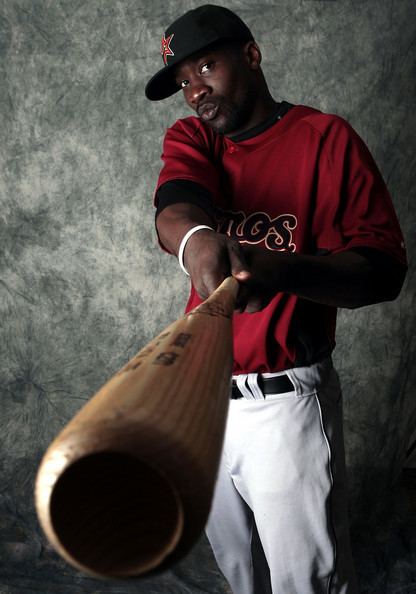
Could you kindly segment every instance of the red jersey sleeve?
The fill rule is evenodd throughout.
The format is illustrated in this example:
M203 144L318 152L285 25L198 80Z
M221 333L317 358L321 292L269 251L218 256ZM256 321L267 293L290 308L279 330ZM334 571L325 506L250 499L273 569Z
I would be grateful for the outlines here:
M155 192L162 184L175 179L189 180L198 183L210 192L213 198L218 195L220 184L219 166L215 164L215 140L211 131L202 126L198 119L193 116L185 119L177 121L166 133L163 144L163 152L161 157L164 163L159 176Z
M371 247L385 252L394 257L402 263L406 265L406 255L403 237L388 189L374 160L364 142L346 121L337 116L329 116L317 122L321 132L321 149L319 161L319 174L317 178L316 208L313 220L313 233L317 247L334 252L341 251L354 247ZM315 125L313 115L309 122Z

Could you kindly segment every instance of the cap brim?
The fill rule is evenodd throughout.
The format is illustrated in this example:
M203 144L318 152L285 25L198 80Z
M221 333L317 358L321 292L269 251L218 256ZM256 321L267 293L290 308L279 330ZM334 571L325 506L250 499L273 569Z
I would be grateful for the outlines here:
M180 90L180 88L176 83L173 76L173 70L175 65L170 66L166 66L154 75L147 83L145 89L145 95L150 100L155 101L164 99L172 95Z

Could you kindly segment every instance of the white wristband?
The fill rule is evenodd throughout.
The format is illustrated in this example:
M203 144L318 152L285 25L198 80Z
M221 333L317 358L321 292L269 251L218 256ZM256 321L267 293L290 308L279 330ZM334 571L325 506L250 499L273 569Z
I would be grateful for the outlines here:
M178 253L178 258L179 264L184 273L188 276L190 276L185 268L183 259L185 247L190 237L196 232L203 229L208 229L212 231L215 230L206 225L198 225L188 230L181 241Z

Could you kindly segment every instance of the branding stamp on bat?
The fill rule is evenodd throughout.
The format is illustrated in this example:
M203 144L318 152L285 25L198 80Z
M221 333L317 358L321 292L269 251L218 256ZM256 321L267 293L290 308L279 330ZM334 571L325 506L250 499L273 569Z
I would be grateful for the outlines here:
M192 337L192 334L188 333L179 333L175 338L171 344L173 346L184 348Z
M179 354L174 352L164 352L159 354L153 362L153 364L158 365L168 366L173 365L176 360L179 356Z
M116 374L119 375L136 369L145 361L147 357L153 353L153 352L165 338L169 336L171 332L164 332L152 343L143 349Z

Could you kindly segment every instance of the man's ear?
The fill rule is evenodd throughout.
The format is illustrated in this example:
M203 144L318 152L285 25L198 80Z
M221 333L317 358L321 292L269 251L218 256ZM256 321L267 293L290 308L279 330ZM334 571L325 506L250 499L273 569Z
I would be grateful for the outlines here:
M261 50L255 41L249 41L244 45L243 50L244 54L246 57L250 69L255 70L259 70L262 58Z

